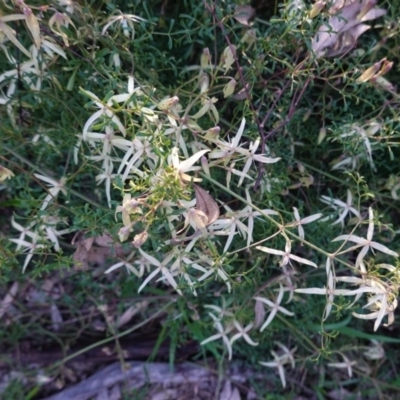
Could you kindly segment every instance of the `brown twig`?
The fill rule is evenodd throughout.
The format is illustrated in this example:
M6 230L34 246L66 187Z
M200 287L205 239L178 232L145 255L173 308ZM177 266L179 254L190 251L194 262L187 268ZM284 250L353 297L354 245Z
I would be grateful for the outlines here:
M260 122L258 109L257 111L251 99L250 89L245 79L242 68L239 63L238 57L233 50L234 48L226 31L223 22L216 16L215 3L208 4L206 0L203 0L203 3L208 12L212 15L213 19L221 30L223 36L235 57L235 62L239 75L239 79L244 90L255 122L258 128L261 141L260 146L260 150L261 154L265 154L266 141L279 131L290 122L304 93L310 82L311 77L308 77L298 96L296 96L298 90L297 89L289 108L287 116L279 125L268 132L265 131L265 126L271 115L276 108L279 101L288 88L292 80L287 80L280 92L276 97L264 118ZM254 191L258 190L265 171L265 163L260 162L258 166L258 175L255 183L253 187ZM300 70L304 61L296 67Z

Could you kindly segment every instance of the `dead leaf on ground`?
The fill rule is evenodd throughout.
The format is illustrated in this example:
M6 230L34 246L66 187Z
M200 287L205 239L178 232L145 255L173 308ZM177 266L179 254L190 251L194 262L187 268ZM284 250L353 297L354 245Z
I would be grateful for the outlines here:
M195 190L196 202L196 209L203 212L208 218L207 225L211 224L217 220L220 214L218 205L214 199L203 189L199 185L194 185Z
M241 400L241 397L239 391L236 387L232 385L231 381L227 380L225 383L223 388L220 393L219 400Z
M256 300L255 303L255 316L254 327L255 329L259 328L262 324L265 318L265 310L262 302L258 300Z
M118 319L117 323L117 327L119 328L126 324L139 312L144 309L148 307L148 301L137 302L134 306L129 307Z
M77 248L73 255L74 265L75 270L87 270L91 264L103 265L110 256L116 255L120 257L124 255L122 247L119 243L115 243L111 236L107 234L105 234L95 237L85 238L84 232L78 232L73 239L71 243L76 244Z
M18 282L14 282L2 301L1 300L0 307L0 320L4 314L5 314L12 304L18 291L19 287L19 286Z

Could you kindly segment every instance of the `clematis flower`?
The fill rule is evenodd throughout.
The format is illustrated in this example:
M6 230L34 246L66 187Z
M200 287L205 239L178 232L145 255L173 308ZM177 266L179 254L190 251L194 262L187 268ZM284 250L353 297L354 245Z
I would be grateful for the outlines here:
M233 153L238 152L240 147L239 144L244 131L246 121L244 117L239 128L239 129L234 137L231 142L227 142L219 139L213 140L220 150L215 150L210 153L209 157L212 159L218 159L226 157L230 157Z
M200 344L203 345L215 340L222 339L224 344L226 347L228 351L228 357L230 361L232 358L232 346L230 340L229 341L227 334L234 328L230 325L228 325L228 326L224 328L220 321L221 320L211 313L209 313L210 317L214 320L214 327L217 329L218 333L209 337L201 342Z
M292 312L290 312L280 305L281 302L284 294L284 289L282 285L280 283L280 289L277 297L274 303L273 301L272 301L263 297L255 297L254 299L263 303L269 307L270 309L270 313L267 319L262 326L261 325L260 332L261 332L266 329L266 328L272 321L276 315L278 311L284 314L289 316L293 316L295 314Z
M320 213L315 214L301 219L297 208L293 207L295 219L295 221L287 225L287 227L293 227L297 226L298 230L299 238L304 241L305 235L304 230L302 226L303 225L308 224L322 217L322 214Z
M126 130L122 123L111 108L112 104L110 101L105 104L93 93L89 91L83 90L81 91L94 101L94 104L100 109L94 113L86 122L83 129L83 140L87 141L87 135L90 127L94 125L97 120L104 116L108 117L118 128L125 137L126 135Z
M174 257L173 251L165 256L162 262L159 261L150 255L146 253L139 247L139 251L144 258L148 260L150 264L157 267L144 281L138 290L138 294L157 274L161 273L163 278L168 281L171 286L182 296L182 291L176 287L178 286L169 269L167 266Z
M172 150L170 157L170 163L176 171L182 182L200 182L202 179L192 177L185 173L189 171L193 171L201 169L201 167L194 167L193 164L197 162L203 155L209 151L208 149L199 151L186 160L181 162L179 159L179 150L176 146Z
M351 294L353 294L352 291L344 289L336 289L336 281L333 274L333 270L330 266L331 260L328 256L326 263L327 275L327 287L321 288L303 288L295 289L295 292L300 293L306 294L310 294L325 295L327 298L327 303L324 311L323 322L327 319L330 314L333 305L334 297L337 295L341 295L345 296Z
M255 142L251 143L249 150L241 149L237 150L244 155L247 160L243 169L242 172L243 175L240 178L238 185L240 187L243 182L244 176L249 170L253 162L257 162L262 163L269 164L278 162L281 158L280 157L274 158L267 157L261 154L254 154L258 148L260 143L258 138Z
M41 211L42 210L46 209L50 202L54 200L58 195L61 191L64 195L67 195L67 192L65 188L66 181L66 177L62 177L59 181L57 181L51 178L38 174L35 173L34 176L39 179L49 184L50 188L48 190L48 194L45 198L41 207Z
M69 46L68 36L63 32L62 27L68 27L70 23L75 29L76 31L76 28L73 22L69 16L63 13L58 12L60 11L55 11L51 18L50 18L48 22L49 26L53 33L61 37L66 47L70 47Z
M285 371L283 366L290 363L293 369L295 366L295 361L293 355L297 349L296 347L290 350L285 346L279 342L275 342L278 347L284 352L279 354L272 350L271 353L274 357L274 361L266 362L258 362L262 365L272 368L277 368L283 388L287 387L286 386L286 382Z
M309 265L318 268L318 266L313 262L295 255L291 254L291 243L288 239L285 246L285 251L278 250L270 248L263 246L256 246L256 249L260 250L267 253L282 256L282 259L280 263L281 266L284 266L290 263L290 260L294 260L300 263Z
M347 215L351 213L360 219L361 217L359 211L353 207L353 196L350 190L347 190L347 198L346 202L326 196L321 196L321 201L339 211L339 217L332 225L340 223L344 226L344 221Z
M144 18L131 14L127 14L121 13L120 15L109 17L107 22L102 31L102 36L106 33L110 26L117 23L121 26L125 37L130 38L133 40L135 35L134 22L137 23L141 21L148 22Z
M342 369L347 369L347 372L350 379L352 376L352 368L355 364L356 366L356 361L352 361L347 358L344 354L340 353L343 359L343 362L338 362L330 363L326 364L330 367Z
M349 241L357 244L354 248L363 247L357 257L356 261L355 266L358 267L370 249L378 250L384 253L394 257L398 257L399 255L385 246L379 243L372 240L374 232L374 228L373 211L371 207L369 209L369 222L367 234L367 238L362 238L355 235L340 235L331 241Z
M237 340L243 337L243 338L249 345L253 346L257 346L259 342L254 342L249 336L247 332L248 332L253 328L254 324L252 323L248 324L247 326L243 328L238 321L234 320L233 323L234 326L238 332L239 333L237 333L231 337L230 341L231 345Z
M117 206L115 213L115 217L117 212L121 212L122 214L122 218L124 226L127 227L131 225L131 221L130 216L131 214L135 214L137 213L142 214L142 211L140 207L143 203L142 199L138 199L132 198L131 194L125 194L123 200L122 206Z

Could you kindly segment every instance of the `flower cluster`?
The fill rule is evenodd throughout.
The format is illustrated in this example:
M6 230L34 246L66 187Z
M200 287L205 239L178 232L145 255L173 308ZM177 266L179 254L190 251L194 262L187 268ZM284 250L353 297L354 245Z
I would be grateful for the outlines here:
M129 77L125 93L113 95L103 101L91 92L83 91L97 109L85 124L75 149L75 162L77 162L83 143L87 143L92 154L83 156L100 164L101 173L96 177L97 182L105 184L107 202L112 207L111 187L116 178L129 182L129 187L124 189L123 204L116 206L116 215L121 214L123 224L119 232L120 241L127 241L135 231L139 231L133 238L133 245L139 249L136 255L146 258L154 269L141 285L140 290L159 274L161 280L170 285L181 295L181 286L188 285L195 294L195 283L214 277L221 279L231 290L231 280L224 267L226 256L236 235L240 234L250 247L253 240L254 221L265 215L277 215L277 211L266 209L255 212L247 187L247 205L241 210L233 211L228 205L224 205L225 214L221 215L218 204L200 185L199 171L209 175L212 168L226 170L229 164L228 185L232 180L232 175L238 178L237 186L251 182L253 173L250 169L253 162L269 164L278 162L280 158L256 154L260 140L247 144L241 141L246 125L246 120L242 119L239 129L233 138L226 140L220 136L221 129L217 126L205 130L199 125L201 117L211 111L216 123L219 118L213 100L209 100L205 89L201 86L197 113L191 110L197 105L191 104L184 112L177 96L153 102L133 77ZM159 249L153 249L158 254L162 248L162 260L142 250L147 238L154 233L154 221L164 218L168 228ZM227 236L221 255L217 250L210 254L204 252L205 241L214 240ZM244 165L241 171L232 167L240 164ZM188 141L189 134L200 140ZM128 265L122 260L118 266Z
M369 218L368 223L367 238L363 238L355 235L340 235L332 241L343 241L356 244L344 250L340 250L334 255L329 256L326 261L327 283L327 288L301 288L294 290L299 293L325 295L327 298L327 304L324 315L324 320L328 317L332 308L334 297L338 295L345 296L355 296L354 301L350 304L349 309L360 299L363 294L367 294L369 298L366 305L362 307L373 311L369 314L351 313L354 317L362 319L375 319L374 330L376 331L381 324L385 316L387 316L387 322L386 326L394 323L394 312L397 307L398 303L397 299L400 286L400 276L396 267L392 265L383 263L377 264L370 263L370 267L368 269L365 257L370 250L376 250L393 257L398 257L399 255L385 246L372 240L374 232L374 214L372 208L369 208ZM346 254L346 253L360 250L355 261L355 268L354 273L358 276L335 276L334 265L332 261L335 256ZM347 283L358 286L358 289L337 289L335 285L339 282Z

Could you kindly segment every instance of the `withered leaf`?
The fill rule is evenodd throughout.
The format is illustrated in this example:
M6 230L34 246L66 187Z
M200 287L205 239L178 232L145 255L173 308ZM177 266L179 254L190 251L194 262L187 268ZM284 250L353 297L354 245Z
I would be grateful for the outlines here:
M235 20L242 24L246 26L250 26L253 24L253 20L255 16L256 12L254 8L249 5L244 5L246 6L237 6L235 10L235 12L233 16Z
M255 303L255 314L254 327L255 329L259 328L262 324L265 318L265 315L266 313L262 302L258 300L256 300Z
M217 220L220 214L218 205L214 199L203 189L199 185L194 185L195 190L196 202L196 209L203 212L207 216L208 220L207 225L211 224Z
M107 232L102 235L94 237L86 238L84 232L78 232L73 239L72 242L77 247L73 255L74 267L77 270L86 270L89 268L89 264L103 265L109 257L116 255L120 257L124 255L123 247L118 243L114 243L113 239Z

